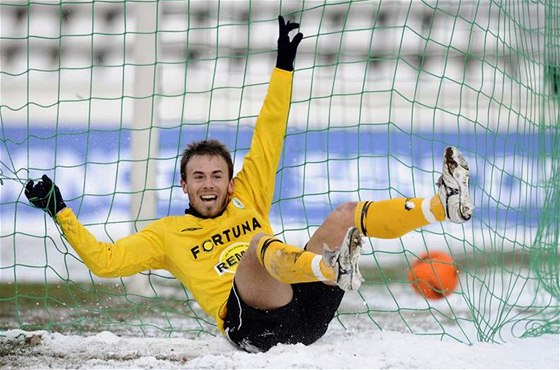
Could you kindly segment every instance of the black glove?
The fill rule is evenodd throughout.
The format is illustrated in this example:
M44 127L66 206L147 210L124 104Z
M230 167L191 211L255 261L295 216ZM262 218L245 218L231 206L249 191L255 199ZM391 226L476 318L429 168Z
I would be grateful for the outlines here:
M299 27L299 23L290 23L290 21L284 24L284 18L281 16L278 17L279 28L279 32L277 56L277 60L276 67L288 71L293 71L294 67L293 63L296 55L297 48L303 37L303 33L297 33L291 42L288 36L289 32Z
M33 180L29 180L25 189L25 194L31 204L46 211L53 218L58 212L66 207L66 205L62 197L59 189L47 175L43 175L42 180L34 184Z

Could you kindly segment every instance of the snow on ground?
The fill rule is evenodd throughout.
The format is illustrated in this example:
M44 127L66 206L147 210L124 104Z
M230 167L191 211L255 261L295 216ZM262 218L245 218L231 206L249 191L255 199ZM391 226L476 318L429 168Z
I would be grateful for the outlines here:
M109 332L102 332L92 336L65 335L43 331L29 332L18 330L8 330L0 333L0 369L72 368L172 369L205 368L219 369L262 368L367 368L380 369L384 368L483 369L559 369L559 335L547 335L536 338L510 340L505 344L478 343L470 346L451 340L441 341L437 338L386 331L372 330L349 331L329 330L323 338L311 346L295 345L278 345L266 353L251 354L235 349L224 337L203 336L199 338L169 338L121 337Z

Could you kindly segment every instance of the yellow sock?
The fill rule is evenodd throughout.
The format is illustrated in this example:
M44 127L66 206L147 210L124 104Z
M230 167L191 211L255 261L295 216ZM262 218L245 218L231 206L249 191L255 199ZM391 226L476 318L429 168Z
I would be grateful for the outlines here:
M354 215L354 221L357 228L360 229L365 236L388 239L397 238L413 230L437 221L441 221L445 220L445 211L441 202L437 195L432 198L397 198L375 202L371 201L359 202Z
M324 262L322 256L284 243L277 239L270 237L261 239L257 247L257 257L261 263L274 278L282 282L289 284L322 281L334 281L335 277L335 273L333 269Z

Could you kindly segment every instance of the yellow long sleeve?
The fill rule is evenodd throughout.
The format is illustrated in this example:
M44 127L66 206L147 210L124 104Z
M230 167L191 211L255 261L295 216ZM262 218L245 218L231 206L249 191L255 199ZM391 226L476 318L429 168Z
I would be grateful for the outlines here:
M160 269L165 267L165 253L161 234L157 229L157 223L152 224L140 232L121 239L114 243L100 242L79 221L71 209L67 207L58 213L56 219L66 238L90 270L99 277L117 277L128 276L151 269Z

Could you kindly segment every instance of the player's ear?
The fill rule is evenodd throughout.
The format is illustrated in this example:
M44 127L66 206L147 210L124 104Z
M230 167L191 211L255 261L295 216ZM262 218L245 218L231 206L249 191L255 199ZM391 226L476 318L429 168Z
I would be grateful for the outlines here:
M234 181L232 178L229 182L228 187L228 195L232 195L233 193L234 185Z
M188 189L186 181L185 181L181 179L181 182L180 183L184 194L187 194L188 193Z

